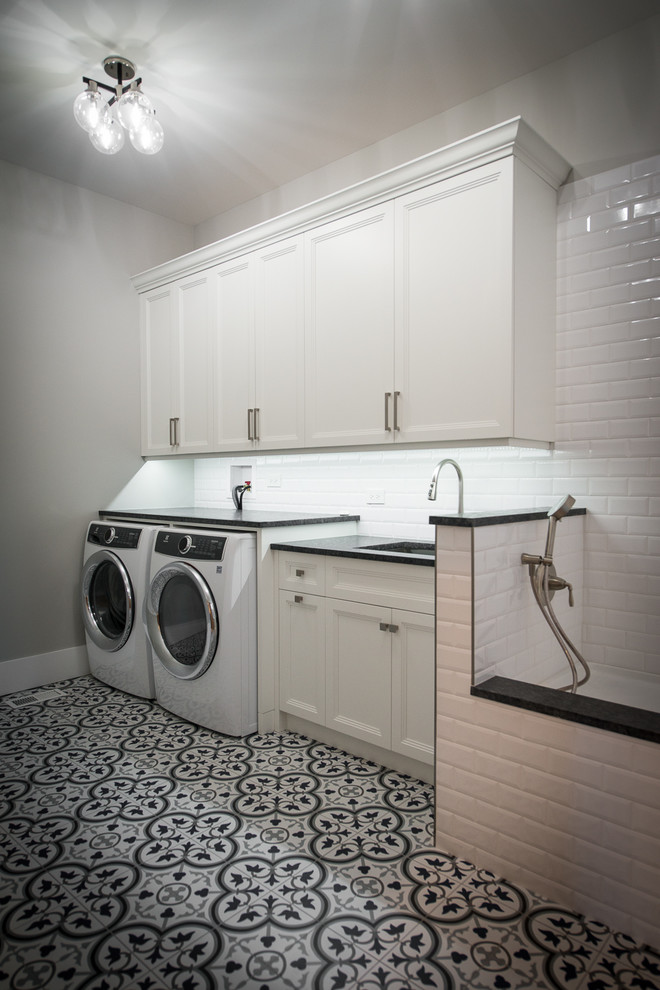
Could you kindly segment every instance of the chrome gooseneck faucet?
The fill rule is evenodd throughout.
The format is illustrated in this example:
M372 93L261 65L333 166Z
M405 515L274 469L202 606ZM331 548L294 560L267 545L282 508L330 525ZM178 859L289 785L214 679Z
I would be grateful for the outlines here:
M458 514L462 515L464 511L463 492L463 477L461 469L458 463L454 459L447 458L440 461L436 466L433 473L428 493L428 500L435 500L437 493L437 483L439 474L444 465L448 464L453 466L457 472L458 480Z

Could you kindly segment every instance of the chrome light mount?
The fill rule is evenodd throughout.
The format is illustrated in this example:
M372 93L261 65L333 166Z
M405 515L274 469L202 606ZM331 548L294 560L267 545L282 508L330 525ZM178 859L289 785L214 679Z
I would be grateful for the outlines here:
M119 55L110 55L104 59L102 65L108 76L117 80L116 86L112 86L84 76L81 80L87 85L102 89L114 94L108 102L108 107L114 104L121 96L132 88L136 88L143 82L141 77L134 81L136 66L132 61ZM130 85L123 85L127 80Z

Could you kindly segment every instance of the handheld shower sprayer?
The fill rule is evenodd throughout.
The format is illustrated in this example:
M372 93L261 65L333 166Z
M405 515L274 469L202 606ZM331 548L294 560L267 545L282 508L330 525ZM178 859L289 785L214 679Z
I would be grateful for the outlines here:
M561 520L568 513L575 503L575 499L570 494L562 497L558 503L549 510L548 515L549 520L547 537L544 556L551 562L553 553L556 527L557 522Z
M553 561L553 554L557 523L568 514L575 503L575 499L570 495L565 495L548 512L548 528L544 556L522 553L521 562L528 566L530 581L536 602L564 653L572 673L572 683L559 689L574 693L578 687L587 682L590 676L590 671L586 662L563 629L551 605L551 601L556 591L566 589L569 595L569 607L574 605L572 584L564 579L557 576ZM574 656L584 669L584 676L579 679Z

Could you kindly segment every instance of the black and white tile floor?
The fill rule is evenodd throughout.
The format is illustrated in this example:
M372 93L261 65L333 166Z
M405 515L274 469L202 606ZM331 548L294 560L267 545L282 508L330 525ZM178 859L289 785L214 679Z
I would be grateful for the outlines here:
M652 950L432 847L432 791L427 785L294 734L255 735L237 741L194 726L148 703L84 677L0 700L0 986L18 990L307 990L399 990L423 988L494 990L527 988L660 990L660 955Z

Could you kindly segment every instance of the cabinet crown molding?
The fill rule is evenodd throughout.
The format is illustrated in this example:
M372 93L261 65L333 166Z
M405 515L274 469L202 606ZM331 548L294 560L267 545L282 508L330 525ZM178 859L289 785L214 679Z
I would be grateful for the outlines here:
M450 176L511 156L518 158L556 190L568 177L570 164L559 154L519 116L509 120L319 199L133 276L133 285L140 292L151 290L183 276L195 274L220 262L245 253L258 245L263 246L287 236L301 233L322 222L336 219L357 208L372 206Z

